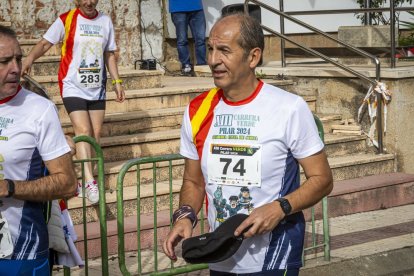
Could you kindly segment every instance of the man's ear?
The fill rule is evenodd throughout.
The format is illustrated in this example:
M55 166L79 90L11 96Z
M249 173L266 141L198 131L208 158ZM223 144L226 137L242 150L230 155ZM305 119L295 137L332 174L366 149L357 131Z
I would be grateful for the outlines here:
M260 48L256 47L251 50L249 54L249 58L250 66L252 69L258 67L256 66L260 65L262 58L262 50Z

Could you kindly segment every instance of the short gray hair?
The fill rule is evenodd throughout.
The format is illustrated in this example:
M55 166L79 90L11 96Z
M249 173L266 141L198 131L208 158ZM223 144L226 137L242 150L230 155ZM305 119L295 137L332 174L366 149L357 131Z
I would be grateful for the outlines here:
M238 40L238 44L244 51L246 59L252 49L256 48L260 48L263 55L264 49L264 34L261 25L258 20L249 15L238 11L239 12L230 13L222 16L218 21L218 22L225 18L230 17L234 17L239 21L240 27L240 36Z

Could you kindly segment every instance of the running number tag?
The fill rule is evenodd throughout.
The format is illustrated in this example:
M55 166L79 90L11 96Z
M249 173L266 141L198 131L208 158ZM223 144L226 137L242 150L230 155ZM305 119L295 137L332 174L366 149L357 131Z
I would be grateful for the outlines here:
M7 220L0 215L0 259L6 258L13 254L13 244L7 221Z
M87 65L83 59L82 61L79 68L78 67L77 78L78 82L82 87L89 88L95 88L100 87L102 83L101 68L97 59L95 62L88 65Z
M261 187L261 145L237 145L215 144L210 144L210 149L208 157L208 183L212 184L223 185L243 186L250 187Z

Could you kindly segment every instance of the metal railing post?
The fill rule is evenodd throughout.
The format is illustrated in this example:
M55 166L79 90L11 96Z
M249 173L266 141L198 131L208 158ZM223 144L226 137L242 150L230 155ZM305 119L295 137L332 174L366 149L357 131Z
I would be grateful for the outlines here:
M396 62L395 58L396 52L395 37L396 39L395 28L395 11L394 0L390 0L390 25L391 31L390 29L391 47L391 68L395 68L396 66Z
M109 275L108 258L107 233L106 208L105 186L104 179L104 163L103 152L100 146L93 137L86 136L77 136L73 138L75 143L82 142L86 142L90 144L93 148L96 154L96 158L92 158L88 161L97 160L98 176L99 204L99 218L101 241L101 255L102 275ZM87 242L87 237L85 237L85 245ZM77 160L80 161L85 161L83 160ZM83 222L85 225L86 221Z
M286 67L285 49L285 40L283 39L281 39L281 64L282 68ZM280 16L280 30L281 34L285 35L284 21L284 17L282 16ZM283 0L279 0L279 8L281 12L284 12L284 2Z
M367 26L368 24L368 14L366 11L364 14L364 25ZM368 1L370 0L365 0L364 3L364 8L367 8L368 6Z

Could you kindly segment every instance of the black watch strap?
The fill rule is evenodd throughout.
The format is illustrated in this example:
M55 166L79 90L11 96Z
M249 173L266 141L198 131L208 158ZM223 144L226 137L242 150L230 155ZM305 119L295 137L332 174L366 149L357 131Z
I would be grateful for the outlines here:
M276 199L280 204L281 208L285 215L289 215L291 213L292 209L292 208L289 202L286 198L280 198Z
M7 185L8 195L6 197L8 198L13 196L15 193L15 184L12 180L8 179L5 179L6 183L7 181Z

